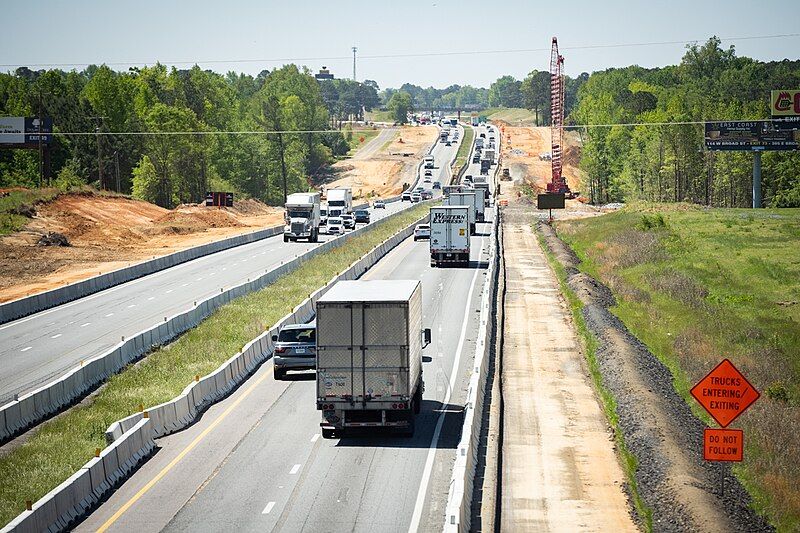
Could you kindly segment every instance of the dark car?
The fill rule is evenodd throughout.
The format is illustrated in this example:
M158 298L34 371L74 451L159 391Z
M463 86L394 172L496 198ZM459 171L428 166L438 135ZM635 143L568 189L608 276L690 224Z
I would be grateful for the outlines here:
M316 369L316 324L314 320L310 323L286 325L280 331L278 335L273 335L272 339L274 343L274 379L279 380L284 378L288 370L307 370Z
M355 210L355 223L370 223L370 212L367 210Z

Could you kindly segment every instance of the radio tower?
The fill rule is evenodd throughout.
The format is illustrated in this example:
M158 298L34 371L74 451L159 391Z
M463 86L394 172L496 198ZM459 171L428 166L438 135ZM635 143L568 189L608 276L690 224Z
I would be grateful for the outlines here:
M550 69L551 81L551 159L552 176L551 181L547 186L547 193L564 193L569 194L569 189L562 175L563 118L564 108L564 87L563 70L564 58L559 54L557 38L553 36L552 41Z

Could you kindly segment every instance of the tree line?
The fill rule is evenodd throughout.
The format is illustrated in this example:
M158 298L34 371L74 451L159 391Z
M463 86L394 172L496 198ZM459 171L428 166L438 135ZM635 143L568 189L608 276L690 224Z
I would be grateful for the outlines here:
M588 174L588 195L593 203L638 199L666 202L683 201L722 207L750 207L752 199L752 175L753 155L747 152L720 152L704 150L704 125L643 125L647 123L694 122L728 120L749 120L770 118L769 103L771 89L800 89L800 61L762 62L737 55L733 46L723 49L718 38L713 37L703 45L689 45L679 65L648 69L635 66L615 68L593 73L578 91L577 104L568 117L567 124L580 125L612 124L611 127L576 128L582 140L581 168ZM764 152L762 159L762 186L765 206L800 207L800 152L787 152Z
M0 74L0 116L52 116L55 134L51 147L52 173L56 184L65 188L89 183L99 188L119 190L166 207L180 203L201 201L208 190L240 191L271 204L281 204L287 193L308 189L308 176L349 150L349 145L338 128L345 119L363 118L363 112L379 104L377 83L359 83L348 80L316 80L307 70L290 65L254 76L230 72L224 75L194 67L185 71L158 65L117 72L106 66L91 66L82 71L16 69L13 73ZM0 149L0 187L39 185L39 155L37 151Z

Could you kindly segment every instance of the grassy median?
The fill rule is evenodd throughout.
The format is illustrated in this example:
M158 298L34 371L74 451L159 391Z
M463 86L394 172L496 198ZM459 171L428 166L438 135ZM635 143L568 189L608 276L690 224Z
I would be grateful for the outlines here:
M471 150L475 134L474 128L464 125L464 137L457 152L455 162L455 173L458 173L462 167L469 164L468 158Z
M710 209L682 204L664 205L640 204L598 218L557 222L557 232L576 252L582 262L580 268L612 288L619 304L610 310L672 371L675 387L702 420L711 421L687 391L721 359L728 357L763 395L733 426L746 430L744 462L733 469L753 497L756 510L765 514L778 530L793 531L800 527L800 499L796 496L800 478L800 447L795 434L800 424L800 234L800 209Z
M200 324L169 345L152 351L145 360L112 377L99 392L83 404L42 425L30 439L0 459L0 524L5 524L25 509L25 500L36 501L70 476L93 457L95 449L106 447L104 432L113 422L139 411L140 405L151 406L165 402L176 396L198 375L208 374L240 350L249 341L268 329L316 290L376 246L426 213L429 205L419 205L377 225L363 235L353 238L345 245L315 257L293 272L282 277L266 288L238 299L220 308Z

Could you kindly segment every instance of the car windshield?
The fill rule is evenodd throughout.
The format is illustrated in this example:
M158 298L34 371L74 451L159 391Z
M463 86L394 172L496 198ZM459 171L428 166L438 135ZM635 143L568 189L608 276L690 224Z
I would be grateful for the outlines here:
M366 216L370 213L368 211L364 210L363 210L356 211L356 214L362 216Z
M308 217L308 212L307 210L299 209L290 209L288 210L287 211L287 215L291 218L304 218Z
M334 225L343 223L341 218L330 218L329 220L329 224Z
M315 343L315 335L316 329L309 327L310 328L296 329L285 329L281 330L278 338L278 342L295 343Z
M418 228L416 229L421 230L429 230L430 228L430 226L428 225L420 225L416 227Z

